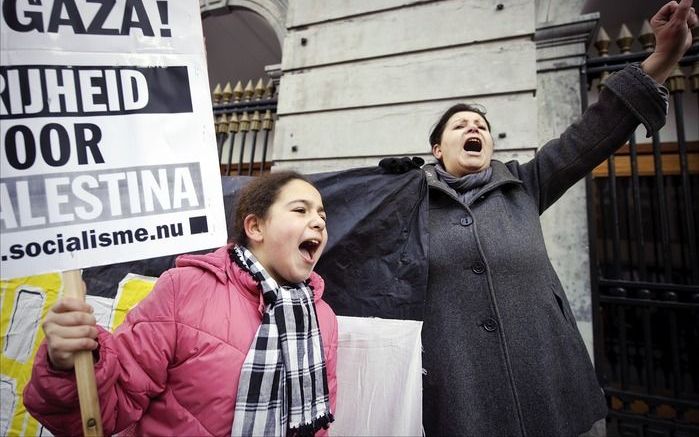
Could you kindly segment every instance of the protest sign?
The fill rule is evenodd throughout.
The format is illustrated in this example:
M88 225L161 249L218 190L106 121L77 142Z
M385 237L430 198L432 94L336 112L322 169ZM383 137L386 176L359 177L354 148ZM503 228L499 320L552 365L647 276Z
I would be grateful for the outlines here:
M9 278L51 271L61 271L216 247L226 242L226 229L198 2L177 0L118 0L114 2L82 0L3 0L0 24L0 217L0 277Z

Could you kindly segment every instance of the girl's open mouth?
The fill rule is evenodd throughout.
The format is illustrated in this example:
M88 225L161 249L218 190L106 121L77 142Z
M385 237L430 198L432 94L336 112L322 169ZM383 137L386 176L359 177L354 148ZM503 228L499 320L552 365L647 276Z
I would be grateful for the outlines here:
M321 241L317 239L309 239L302 242L299 246L299 251L301 252L302 256L307 262L312 263L314 258L314 256L320 245Z

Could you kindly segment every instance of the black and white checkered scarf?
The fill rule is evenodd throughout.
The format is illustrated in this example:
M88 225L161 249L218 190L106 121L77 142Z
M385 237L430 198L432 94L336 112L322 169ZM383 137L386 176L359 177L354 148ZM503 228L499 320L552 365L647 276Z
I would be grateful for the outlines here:
M286 435L303 436L312 435L321 428L326 428L334 420L330 410L328 383L322 343L311 287L304 283L280 287L248 249L236 245L230 250L231 259L243 269L249 272L258 283L265 302L265 314L242 367L236 401L234 420L231 436L281 436Z

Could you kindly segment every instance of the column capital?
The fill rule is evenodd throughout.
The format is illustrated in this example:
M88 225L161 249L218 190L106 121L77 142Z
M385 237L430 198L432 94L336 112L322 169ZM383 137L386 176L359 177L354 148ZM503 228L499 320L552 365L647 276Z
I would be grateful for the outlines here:
M536 44L537 66L537 72L541 72L581 67L585 63L587 50L593 36L596 32L599 25L599 13L595 12L577 17L571 20L538 23L533 39Z

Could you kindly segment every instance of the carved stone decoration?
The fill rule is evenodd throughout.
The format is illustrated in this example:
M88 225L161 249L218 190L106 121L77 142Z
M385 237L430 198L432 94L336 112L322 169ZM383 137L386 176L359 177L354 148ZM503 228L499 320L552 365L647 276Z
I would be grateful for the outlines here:
M200 11L202 15L214 13L221 9L244 8L252 11L263 17L270 25L274 30L280 45L283 45L284 37L286 33L286 29L285 25L288 6L288 0L200 0Z

